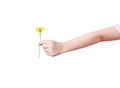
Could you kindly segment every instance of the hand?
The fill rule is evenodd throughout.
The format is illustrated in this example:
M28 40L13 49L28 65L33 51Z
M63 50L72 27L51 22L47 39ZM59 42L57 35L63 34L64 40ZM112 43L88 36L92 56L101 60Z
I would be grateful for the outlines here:
M63 45L62 43L51 40L46 40L42 41L38 44L41 45L44 50L45 51L47 55L51 56L55 56L61 54L62 53Z

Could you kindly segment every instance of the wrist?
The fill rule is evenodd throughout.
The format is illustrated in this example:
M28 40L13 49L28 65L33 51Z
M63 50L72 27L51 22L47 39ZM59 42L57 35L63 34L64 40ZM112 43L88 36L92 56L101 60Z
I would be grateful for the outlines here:
M67 52L67 49L66 42L62 42L61 45L62 46L61 50L61 54Z

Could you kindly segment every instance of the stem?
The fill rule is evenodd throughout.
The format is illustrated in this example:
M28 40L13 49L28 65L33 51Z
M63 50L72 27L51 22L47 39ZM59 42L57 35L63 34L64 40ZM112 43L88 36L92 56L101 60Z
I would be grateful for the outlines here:
M38 54L38 60L40 56L40 47L39 45ZM40 41L39 39L40 42L41 40L41 32L39 32Z

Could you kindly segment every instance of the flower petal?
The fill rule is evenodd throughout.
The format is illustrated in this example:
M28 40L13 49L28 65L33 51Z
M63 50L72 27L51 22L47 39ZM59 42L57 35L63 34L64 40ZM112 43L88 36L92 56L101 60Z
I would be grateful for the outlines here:
M45 30L45 28L43 27L36 27L36 31L41 32Z

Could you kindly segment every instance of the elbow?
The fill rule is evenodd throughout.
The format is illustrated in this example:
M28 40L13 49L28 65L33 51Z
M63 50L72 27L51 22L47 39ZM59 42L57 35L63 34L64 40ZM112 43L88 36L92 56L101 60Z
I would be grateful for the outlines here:
M96 42L100 42L104 41L104 37L103 34L97 31L96 32L95 34L96 38Z
M98 37L98 41L100 42L104 41L104 36L101 34L99 34Z

